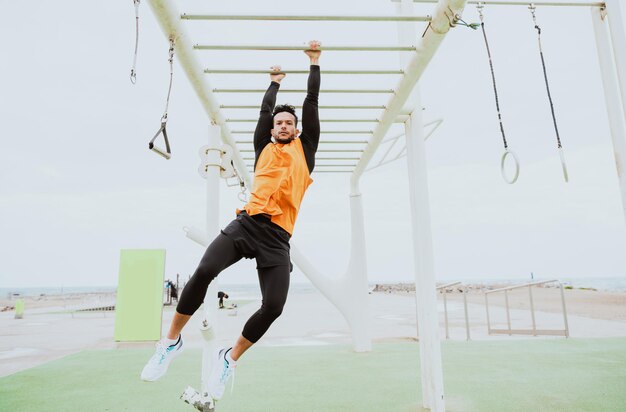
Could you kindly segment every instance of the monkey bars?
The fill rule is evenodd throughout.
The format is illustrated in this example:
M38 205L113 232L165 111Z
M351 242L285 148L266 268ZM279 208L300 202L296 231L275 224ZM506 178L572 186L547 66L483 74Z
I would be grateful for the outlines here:
M252 67L237 67L228 59L230 67L218 67L225 59L215 58L219 53L246 52L245 57L267 55L269 51L280 53L305 49L302 45L257 45L248 43L234 44L227 34L221 39L211 36L211 44L192 43L187 29L203 36L197 27L203 24L214 25L227 22L230 28L247 21L240 29L254 37L251 21L271 23L271 30L277 30L280 24L292 22L309 25L330 22L341 22L336 27L344 31L351 23L368 45L322 45L322 58L322 74L342 81L336 86L328 77L323 80L325 87L320 90L322 134L314 173L351 173L350 199L351 219L351 251L347 269L342 276L331 277L321 273L302 253L295 243L291 242L292 259L311 281L340 311L350 326L355 352L371 351L371 340L368 322L368 286L363 209L358 180L374 156L388 131L398 122L404 124L407 140L419 140L417 148L409 147L407 153L410 163L420 162L412 172L423 177L411 184L411 193L427 191L423 153L423 136L420 104L413 89L448 31L460 16L466 0L439 0L432 16L415 16L405 0L401 11L388 4L394 15L325 15L291 16L180 13L174 8L172 0L148 0L167 38L174 38L178 61L183 67L211 122L210 145L214 145L216 134L234 148L233 159L240 175L250 187L250 171L253 165L252 131L246 129L230 130L229 123L253 123L255 116L245 117L243 110L256 110L266 88L269 70ZM427 267L417 269L416 278L421 295L418 304L422 361L423 405L434 411L444 411L442 370L436 319L434 272ZM411 25L414 35L402 38L398 45L375 45L383 30L373 29L379 23L399 29ZM213 214L216 201L209 195L215 191L214 179L219 179L219 168L206 169L207 182L212 181L207 198ZM289 63L286 74L305 75L308 64L302 62L301 69ZM307 90L288 87L285 80L280 94L305 94ZM427 246L416 251L416 259L433 260ZM367 61L351 57L348 65L341 61L342 51L354 56L367 55ZM205 234L193 230L199 243L205 244L210 237L208 228ZM342 109L342 117L329 118L324 112L328 109ZM388 67L390 51L400 55L400 61L393 59L393 67ZM418 218L421 225L428 216L428 207ZM249 139L235 140L232 136L245 134ZM333 38L329 28L319 35ZM429 231L421 241L430 245ZM411 208L418 209L418 203L412 199ZM427 196L419 195L422 202L428 203ZM332 129L326 129L324 124L332 124ZM233 85L233 75L239 76ZM335 139L326 136L342 136Z

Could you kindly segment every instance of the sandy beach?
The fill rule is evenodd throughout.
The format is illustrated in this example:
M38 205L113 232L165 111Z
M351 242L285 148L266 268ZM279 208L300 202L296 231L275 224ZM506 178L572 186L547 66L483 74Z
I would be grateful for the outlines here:
M115 314L112 310L85 310L111 307L115 302L115 294L108 293L26 297L24 319L15 319L14 312L15 299L0 299L0 347L0 376L5 376L90 348L151 347L155 342L118 343L113 341ZM350 332L346 322L335 307L318 292L312 289L291 291L283 314L259 343L259 346L283 346L326 345L351 342ZM575 289L564 290L570 336L583 338L626 337L626 293ZM416 340L417 336L414 293L400 289L391 291L372 292L369 296L369 311L372 339L376 342ZM563 337L542 337L491 335L487 334L484 286L469 288L467 295L470 340L476 341L510 339L563 339ZM559 288L535 287L533 293L537 329L562 329L564 323ZM448 329L446 334L443 296L439 294L440 331L442 339L466 340L463 294L451 288L447 295ZM236 310L219 310L218 341L227 343L237 336L248 317L258 309L260 296L247 296ZM531 321L527 288L509 293L510 317L513 328L531 328ZM492 328L506 326L506 310L503 296L490 296L490 317ZM183 333L188 347L200 347L203 341L198 327L203 312L198 310ZM168 325L175 309L171 306L165 306L163 314L163 332ZM235 300L242 297L230 296Z

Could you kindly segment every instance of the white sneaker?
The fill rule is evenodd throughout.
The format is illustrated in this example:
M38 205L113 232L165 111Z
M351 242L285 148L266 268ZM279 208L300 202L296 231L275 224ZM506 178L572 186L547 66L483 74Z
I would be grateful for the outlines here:
M145 366L141 374L141 379L145 381L155 381L162 377L167 371L168 366L173 359L181 354L183 350L183 342L181 335L175 344L167 346L168 345L162 340L156 343L156 351Z
M226 385L230 377L235 374L236 364L234 361L229 362L226 358L226 354L233 348L227 349L223 348L218 350L215 356L210 375L208 385L208 389L213 399L218 400L222 398ZM233 377L233 385L234 383L234 375Z
M214 412L215 405L213 400L209 394L205 392L201 394L190 386L188 386L185 391L180 398L185 402L191 405L196 409L200 411Z

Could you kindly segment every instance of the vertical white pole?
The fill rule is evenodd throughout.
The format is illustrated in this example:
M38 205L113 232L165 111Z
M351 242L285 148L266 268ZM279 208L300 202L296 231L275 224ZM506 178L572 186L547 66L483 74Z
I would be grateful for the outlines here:
M405 134L406 138L414 254L415 265L417 322L420 347L421 380L422 388L422 405L432 411L445 411L443 388L443 376L437 307L436 287L434 273L428 190L421 101L418 84L415 86L405 104L404 110L410 110L411 114L405 125ZM415 23L398 23L398 36L399 44L412 44L418 41L417 31ZM413 0L403 0L395 7L398 15L413 15ZM400 54L401 67L406 67L409 61L408 54Z
M465 317L466 335L466 340L469 341L470 339L470 330L468 314L467 297L467 287L465 287L463 291L464 312Z
M610 34L613 52L615 58L615 62L619 84L619 88L621 96L622 102L626 102L626 39L624 31L624 27L620 4L620 0L605 0L606 10L608 13ZM626 113L623 108L622 112L626 117ZM597 9L597 7L593 7L593 9Z
M615 161L619 182L624 216L626 217L626 177L625 173L626 149L626 126L624 120L624 111L623 104L618 91L618 79L613 62L609 37L606 22L603 18L604 11L594 6L591 10L600 67L605 99L606 107L613 145Z
M357 184L352 184L350 198L351 220L351 251L350 262L346 277L346 283L344 286L348 289L343 293L347 296L352 296L350 314L347 318L350 323L353 341L353 347L356 352L368 352L372 350L369 322L368 278L367 271L367 253L365 240L364 221L364 216L362 202L362 197Z
M417 32L417 24L414 22L397 22L398 40L398 45L403 46L409 44L416 44L419 40ZM402 0L396 4L396 14L399 16L410 16L414 15L414 5L413 0ZM407 99L403 108L403 112L409 113L415 110L416 105L419 101L419 87L416 85ZM410 53L400 52L399 55L399 61L400 65L403 69L407 67L412 57Z
M445 321L445 338L449 340L449 323L447 307L447 293L444 289L443 294L444 311Z
M405 124L405 132L407 144L407 156L409 179L409 189L411 209L416 290L418 327L419 327L420 356L422 379L423 406L435 412L445 411L441 349L437 305L433 250L431 230L427 173L421 104L419 99L416 104L417 109L413 111ZM419 98L419 91L415 94Z
M564 319L565 337L569 337L569 328L568 323L566 306L565 302L563 284L559 283L561 298L562 303L562 307Z
M536 323L534 305L533 297L532 292L532 287L530 284L529 287L528 285L531 314L533 329L533 336L537 336L536 333Z
M204 299L203 309L204 311L204 317L202 325L204 341L203 348L202 371L202 392L208 392L208 381L212 360L212 355L216 349L216 344L215 339L217 335L217 299L218 285L216 279L210 284ZM219 232L219 211L220 167L210 165L219 165L221 162L220 152L216 150L209 150L207 156L208 168L206 182L207 201L206 216L206 235L207 239L213 239ZM208 143L209 149L217 149L221 146L220 127L215 125L209 125Z

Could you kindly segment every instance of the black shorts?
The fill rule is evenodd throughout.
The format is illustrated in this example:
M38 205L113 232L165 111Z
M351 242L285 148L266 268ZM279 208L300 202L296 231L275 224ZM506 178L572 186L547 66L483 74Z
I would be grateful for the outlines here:
M260 214L251 216L245 211L241 211L233 221L225 228L221 232L233 241L237 249L244 257L249 259L256 258L257 268L262 268L283 265L287 265L291 267L290 256L290 234L281 227L271 221L270 217Z

